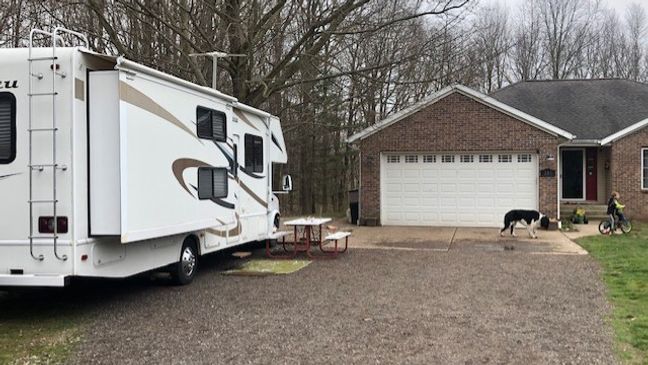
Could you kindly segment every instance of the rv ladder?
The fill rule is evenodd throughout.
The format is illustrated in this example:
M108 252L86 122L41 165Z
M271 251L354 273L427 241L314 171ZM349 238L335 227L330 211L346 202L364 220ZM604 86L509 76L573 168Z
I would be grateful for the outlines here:
M66 73L57 72L57 60L56 49L59 42L64 46L66 45L63 39L59 33L66 33L83 40L87 49L89 49L89 43L85 35L63 28L57 27L50 33L39 29L34 29L30 32L29 45L29 89L28 93L29 103L28 123L29 147L28 164L29 170L29 237L30 255L36 260L42 261L44 257L41 253L37 256L33 253L34 240L52 240L55 257L63 262L67 260L67 254L59 255L57 245L59 237L57 219L57 170L67 171L67 166L57 163L56 153L57 143L57 114L56 104L58 93L56 89L57 76L65 79ZM53 213L53 233L48 236L34 236L34 204L51 204ZM33 97L52 96L51 128L33 128ZM48 132L52 134L52 144L51 163L33 163L33 132ZM34 171L42 172L47 167L52 168L52 199L33 199ZM34 63L40 61L51 61L52 81L51 92L34 92L34 79L39 81L43 79L43 73L34 73ZM52 55L43 57L33 57L34 39L35 33L52 39Z

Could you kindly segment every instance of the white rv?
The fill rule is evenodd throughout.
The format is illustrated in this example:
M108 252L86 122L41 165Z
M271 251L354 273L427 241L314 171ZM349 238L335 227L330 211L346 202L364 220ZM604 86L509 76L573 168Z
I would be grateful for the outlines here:
M65 286L71 277L125 277L157 268L168 267L179 283L188 283L196 273L196 257L240 244L271 238L279 213L278 201L272 190L273 163L287 163L286 149L279 119L210 88L202 87L122 58L92 52L81 34L58 28L51 32L33 30L29 48L0 49L0 286ZM63 47L62 33L85 41L85 47ZM38 48L32 46L34 36L46 36L52 39L52 47ZM290 190L291 178L285 177L284 190Z

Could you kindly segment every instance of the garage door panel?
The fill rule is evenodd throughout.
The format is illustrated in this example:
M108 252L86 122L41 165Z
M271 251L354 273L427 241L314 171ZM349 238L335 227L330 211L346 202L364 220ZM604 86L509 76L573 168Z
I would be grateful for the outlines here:
M385 186L386 192L401 192L402 190L402 185L398 183L387 183Z
M476 188L475 184L471 183L461 183L457 184L458 188L457 187L457 192L462 193L474 193L474 192Z
M453 193L457 190L457 186L456 184L444 183L442 184L440 184L439 191L439 192L444 193Z
M452 179L456 179L457 173L457 172L451 169L455 168L450 164L441 164L440 171L439 169L438 176L443 180Z
M405 154L401 155L398 163L386 163L386 159L382 160L383 177L381 206L383 221L385 225L478 226L500 226L504 213L511 209L536 209L538 204L537 181L537 156L533 154L531 162L518 162L518 153L502 153L512 157L512 162L499 162L498 153L484 153L492 156L492 162L479 162L479 153L473 153L473 162L461 162L461 155L454 153L454 162L442 162L442 154L436 152L436 160L424 159L424 154L419 154L417 158L410 158L406 164Z
M481 182L477 184L476 191L478 193L487 193L489 194L494 192L495 190L495 186L494 184L490 182L487 183L479 181Z
M434 197L423 197L419 199L418 198L417 202L419 205L419 207L434 207L438 206L438 202L436 198Z
M403 205L406 206L414 206L419 204L419 199L416 197L404 197L402 200Z
M429 183L423 182L421 185L421 191L424 192L437 192L438 190L438 185L436 184Z
M421 177L423 177L425 179L432 179L436 178L439 174L439 171L435 169L428 168L421 170Z
M461 165L460 167L461 169L457 171L457 178L460 179L464 179L473 180L477 178L478 176L478 171L474 170L465 170L466 168L470 168L469 165Z
M466 198L458 198L457 201L458 208L462 209L463 210L470 208L475 208L475 201L473 198L469 197L464 197Z
M391 168L393 169L387 169L386 172L385 176L386 178L397 179L401 177L402 175L400 170L395 168Z
M423 222L427 222L431 223L436 222L439 220L439 214L436 212L422 212L420 215L421 221Z
M420 188L420 184L417 182L411 183L413 182L406 182L402 184L402 191L405 193L415 192L419 192Z

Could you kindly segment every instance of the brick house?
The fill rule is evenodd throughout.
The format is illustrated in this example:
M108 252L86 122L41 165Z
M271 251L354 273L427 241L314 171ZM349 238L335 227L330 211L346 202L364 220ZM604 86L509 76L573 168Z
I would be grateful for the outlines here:
M349 142L357 145L360 155L360 224L456 226L499 226L505 212L511 209L537 209L553 218L560 218L561 206L572 204L605 204L612 190L618 190L627 206L626 211L632 218L648 218L648 127L648 85L625 80L568 80L564 81L527 81L508 86L488 96L461 85L451 86L414 105L401 111L350 137Z

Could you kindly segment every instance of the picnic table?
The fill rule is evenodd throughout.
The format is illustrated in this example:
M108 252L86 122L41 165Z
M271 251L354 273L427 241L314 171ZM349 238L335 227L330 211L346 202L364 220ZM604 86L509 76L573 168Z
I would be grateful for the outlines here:
M284 222L284 225L293 228L293 241L286 241L286 237L292 233L288 231L282 231L274 232L270 239L281 239L281 243L286 254L273 254L270 250L270 240L266 240L266 256L273 258L293 258L300 252L305 252L308 257L312 259L329 258L335 258L340 253L346 252L348 245L348 238L351 232L336 232L323 237L322 232L323 225L332 221L332 218L325 218L305 217ZM312 246L318 246L322 254L318 255L314 255L311 251ZM338 240L345 239L344 249L338 249ZM324 246L328 243L334 243L334 249L326 249ZM287 248L292 245L292 249Z

